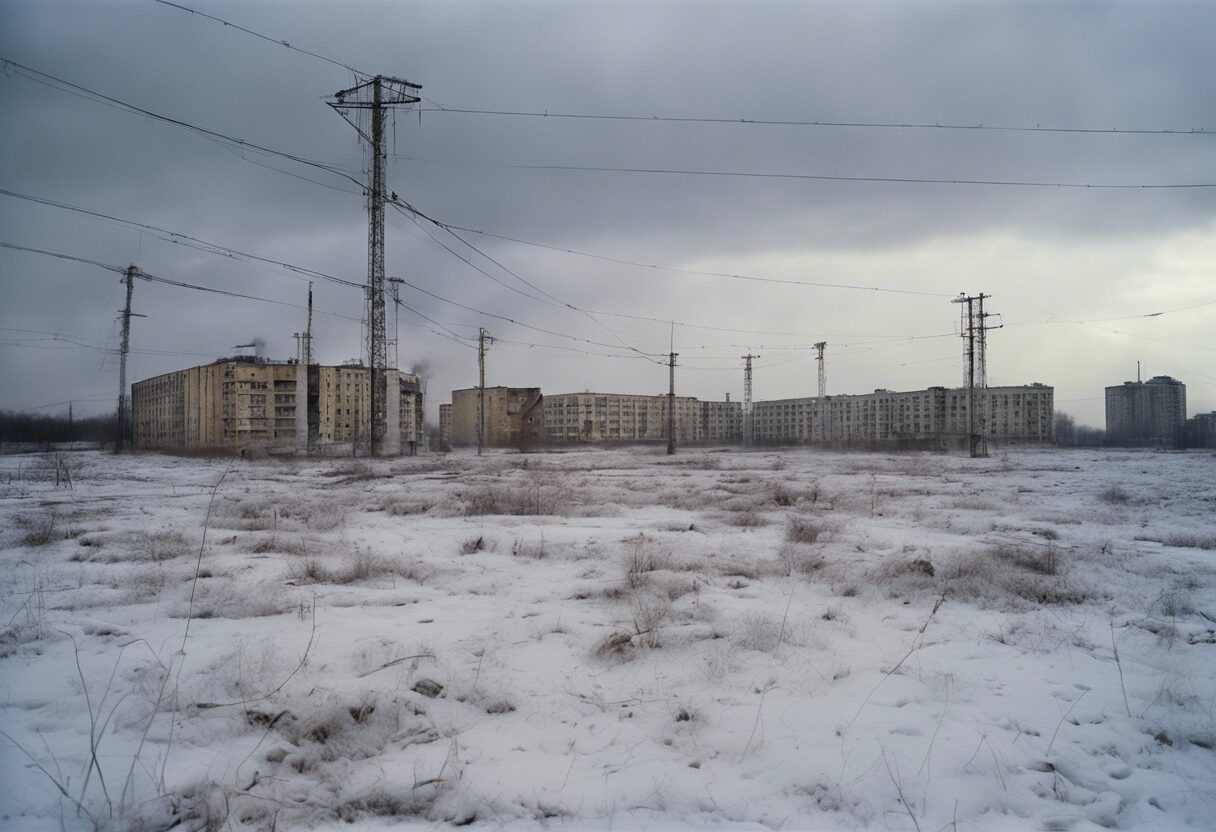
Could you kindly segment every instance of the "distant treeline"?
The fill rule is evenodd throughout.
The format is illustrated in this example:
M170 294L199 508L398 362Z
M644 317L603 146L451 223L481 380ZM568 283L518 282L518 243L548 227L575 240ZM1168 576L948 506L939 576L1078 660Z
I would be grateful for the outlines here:
M1071 415L1057 411L1054 415L1054 440L1056 445L1070 447L1098 447L1105 444L1106 434L1104 429L1076 425L1075 420Z
M115 435L116 414L70 419L65 415L49 415L0 410L0 443L48 443L89 442L106 443L113 442Z

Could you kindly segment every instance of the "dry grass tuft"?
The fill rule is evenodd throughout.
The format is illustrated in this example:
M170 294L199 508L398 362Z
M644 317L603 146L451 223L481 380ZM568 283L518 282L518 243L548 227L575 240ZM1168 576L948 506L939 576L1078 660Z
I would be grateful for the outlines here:
M671 568L670 558L666 553L656 552L652 543L643 534L628 541L629 547L625 560L626 583L631 588L637 588L647 583L650 573L660 570Z
M821 535L825 530L822 524L810 518L796 516L789 519L786 531L786 541L791 543L812 544L816 543Z
M546 484L537 477L521 486L485 486L463 492L459 496L463 503L462 513L466 516L499 515L524 516L549 516L560 514L570 500L570 491L564 487Z

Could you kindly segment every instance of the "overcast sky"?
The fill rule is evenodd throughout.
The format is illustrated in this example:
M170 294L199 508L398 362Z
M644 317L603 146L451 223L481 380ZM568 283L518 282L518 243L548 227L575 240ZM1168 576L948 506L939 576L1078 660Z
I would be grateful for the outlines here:
M422 84L422 112L399 111L391 134L390 189L431 217L450 224L611 259L597 259L460 231L496 265L437 227L388 212L387 271L469 310L403 286L401 300L467 341L401 310L400 365L429 364L429 417L451 389L475 384L477 327L499 338L487 355L487 383L540 387L545 391L666 392L667 368L635 353L666 354L672 325L603 315L607 312L673 321L679 395L742 397L742 354L755 352L757 400L815 394L814 341L827 341L829 394L961 384L958 292L986 293L1004 328L989 334L989 383L1054 385L1058 409L1101 426L1103 387L1136 377L1169 374L1187 383L1188 415L1216 407L1216 187L1107 189L739 177L519 167L554 166L1103 185L1216 184L1216 4L836 3L225 3L185 0L185 5L359 69ZM368 273L366 201L350 178L229 145L35 81L9 64L0 80L0 188L170 230L361 283ZM151 0L120 2L0 2L0 57L160 114L348 171L362 182L366 161L354 131L324 100L357 80L344 68ZM119 275L90 265L0 248L0 407L24 409L77 399L77 413L111 411L116 394ZM280 267L216 255L157 233L0 195L0 241L141 269L170 279L303 305L307 280ZM303 310L137 281L129 374L131 381L210 360L258 337L272 357L294 357ZM319 361L333 363L361 356L361 290L318 280L314 344ZM969 130L549 118L459 113L455 109L760 120L985 125ZM991 129L1000 126L1209 131L1203 134L1036 132ZM697 271L860 288L742 280ZM550 333L473 312L492 312Z

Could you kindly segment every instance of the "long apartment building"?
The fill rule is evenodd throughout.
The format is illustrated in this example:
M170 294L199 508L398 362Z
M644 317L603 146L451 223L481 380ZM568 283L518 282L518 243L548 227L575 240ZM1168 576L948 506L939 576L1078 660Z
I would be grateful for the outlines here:
M609 394L585 392L547 395L543 399L545 440L550 443L642 442L668 439L668 415L669 397L664 395ZM736 442L741 438L742 408L738 402L703 402L691 397L676 396L672 400L676 442Z
M969 392L964 388L933 387L926 390L903 392L878 390L871 394L812 397L756 402L753 406L753 434L756 442L772 444L906 442L934 442L965 438L968 433ZM976 393L976 433L996 442L1049 442L1052 438L1054 388L1037 383L1028 386L990 387Z
M370 399L370 371L363 365L308 365L237 356L151 378L131 385L135 447L149 449L196 448L231 448L312 449L320 452L368 442ZM388 409L386 416L387 430L381 449L387 455L414 454L422 438L422 395L419 377L393 369L385 374Z
M484 444L488 447L519 448L532 446L544 440L542 396L540 388L513 388L499 386L485 388L481 406L479 409L479 387L452 391L452 404L440 406L440 433L448 445L473 446L477 444L479 426L484 412Z

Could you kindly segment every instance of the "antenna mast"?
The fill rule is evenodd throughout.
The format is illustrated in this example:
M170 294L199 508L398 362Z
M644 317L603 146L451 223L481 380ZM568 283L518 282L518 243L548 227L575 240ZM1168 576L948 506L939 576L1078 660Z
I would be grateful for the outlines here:
M745 361L744 393L743 410L744 421L743 442L746 447L750 447L754 440L754 430L752 396L752 360L761 356L750 353L742 357Z
M337 92L328 104L353 126L370 148L371 161L367 191L369 222L368 245L368 315L367 348L371 388L371 406L369 414L371 455L378 455L386 432L387 418L387 351L385 317L385 248L384 215L385 203L397 197L386 192L387 147L385 141L385 120L389 107L419 103L421 86L398 78L378 75L351 88Z

